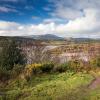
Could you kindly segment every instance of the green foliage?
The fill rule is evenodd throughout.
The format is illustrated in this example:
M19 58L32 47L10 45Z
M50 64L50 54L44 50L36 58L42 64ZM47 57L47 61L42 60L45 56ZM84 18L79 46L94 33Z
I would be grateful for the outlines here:
M16 79L16 81L14 80L12 80L12 83L11 81L7 87L11 90L7 90L5 93L7 94L6 97L7 100L18 100L16 99L23 100L49 100L47 99L56 100L67 100L67 99L65 98L69 97L69 99L68 100L74 100L75 100L75 99L70 99L72 98L76 98L76 99L77 100L77 99L78 98L73 96L75 96L74 94L80 95L80 98L81 98L82 94L83 93L80 93L81 91L76 93L76 92L73 91L76 91L77 87L81 87L80 86L89 84L93 78L92 77L91 75L87 74L77 73L79 74L73 74L73 72L68 72L70 73L65 72L67 73L62 73L58 74L58 73L47 74L35 76L32 77L30 81L26 84L20 80ZM22 84L24 84L24 88L23 89ZM79 93L81 94L76 94ZM82 100L80 99L78 99L80 100Z
M67 73L63 73L57 74L58 73L52 74L47 74L40 76L33 76L30 81L26 84L24 84L24 89L22 86L21 88L22 81L20 80L18 81L20 82L16 83L20 85L16 85L15 86L16 82L12 81L12 83L8 83L12 86L10 87L9 85L10 90L8 90L5 92L6 96L2 98L7 98L5 99L0 99L3 100L50 100L48 99L53 100L99 100L100 96L100 88L95 89L91 90L88 89L87 85L90 84L91 80L93 80L93 78L90 74L86 74L80 73L74 74L71 72ZM17 82L17 79L16 80Z
M18 100L19 96L20 98L21 91L19 90L11 90L13 91L9 91L5 94L8 94L5 96L5 100Z
M55 67L55 71L58 72L72 71L78 72L82 71L82 70L84 66L83 67L83 62L79 60L71 60L73 61L69 61L65 63L58 65Z
M58 65L53 69L57 72L64 72L69 70L69 66L68 63L64 63L62 64Z
M16 42L16 41L13 40L9 42L8 45L4 46L6 45L4 45L1 52L0 53L0 66L6 69L7 70L12 70L14 66L14 65L18 64L22 64L21 65L25 63L24 55L23 55Z
M100 57L98 57L97 60L97 66L100 67Z
M38 67L33 67L32 70L32 76L33 74L37 74L41 73L41 69L40 71L42 65Z
M0 68L0 81L4 82L8 80L10 77L10 72L4 69Z
M77 72L82 70L84 66L83 67L83 62L79 60L73 60L68 62L69 68L70 71L74 71Z
M96 57L96 58L90 60L90 65L93 67L100 67L100 57Z
M54 64L52 63L47 63L43 64L40 68L40 70L43 72L51 72L53 70L54 66Z
M10 70L10 74L11 78L15 78L21 74L19 73L22 73L24 69L24 66L22 65L15 65L11 71Z

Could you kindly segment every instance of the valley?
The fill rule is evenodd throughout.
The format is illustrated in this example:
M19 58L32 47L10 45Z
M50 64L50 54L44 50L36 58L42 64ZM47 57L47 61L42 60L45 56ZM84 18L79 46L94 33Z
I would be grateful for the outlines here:
M99 100L100 96L100 58L99 60L100 54L100 43L97 39L97 41L87 41L83 42L83 41L79 42L72 40L36 40L28 38L16 37L0 37L0 56L1 54L0 62L1 66L0 73L0 100ZM15 62L13 66L8 64L13 64L13 60L15 60ZM25 59L24 63L22 63L24 58L26 58Z

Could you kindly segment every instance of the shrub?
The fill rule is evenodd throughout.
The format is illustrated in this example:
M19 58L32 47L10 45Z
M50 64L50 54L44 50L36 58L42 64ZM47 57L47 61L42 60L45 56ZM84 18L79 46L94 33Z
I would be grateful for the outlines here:
M77 71L81 71L83 69L83 65L82 61L78 60L73 60L68 62L69 70L77 72Z
M4 68L4 66L6 70L12 70L14 66L14 65L18 64L22 65L25 64L25 58L21 51L21 50L18 46L16 42L16 41L13 40L9 42L7 46L3 46L2 51L0 53L0 66Z
M97 66L100 67L100 57L98 57L97 60Z
M63 72L67 71L69 67L68 64L69 63L62 63L64 64L57 65L54 70L57 72Z
M39 64L33 63L35 64L31 64L26 67L28 73L31 73L35 74L40 73L40 68L42 65L43 64Z
M14 78L18 76L19 76L20 72L21 74L24 69L24 66L22 65L15 65L11 71L10 70L11 74L11 77Z
M54 64L52 63L47 63L43 64L40 68L40 70L43 72L51 72L53 70L54 66Z
M91 67L100 67L100 57L96 57L96 58L90 60L90 63Z
M42 72L40 70L40 66L41 68L42 64L38 64L34 63L36 64L31 64L26 66L24 70L24 73L23 74L26 80L29 81L32 75L35 74Z
M27 81L29 81L32 75L37 74L43 73L47 73L52 71L54 67L54 64L52 63L50 63L38 64L34 63L36 64L31 64L26 66L24 72L24 76Z
M0 81L4 82L8 80L10 78L10 74L9 71L8 71L4 69L0 68Z

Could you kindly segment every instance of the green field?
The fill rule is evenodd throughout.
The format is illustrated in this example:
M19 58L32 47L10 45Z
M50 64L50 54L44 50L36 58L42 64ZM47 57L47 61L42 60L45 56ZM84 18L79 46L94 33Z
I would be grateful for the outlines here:
M82 72L76 74L73 72L66 72L64 73L57 73L47 74L39 75L31 77L30 81L26 82L25 80L17 79L10 81L9 84L5 88L1 89L2 94L3 93L0 97L1 97L0 100L100 100L100 88L94 89L89 89L88 86L93 79L94 79L91 74L84 73L80 73Z

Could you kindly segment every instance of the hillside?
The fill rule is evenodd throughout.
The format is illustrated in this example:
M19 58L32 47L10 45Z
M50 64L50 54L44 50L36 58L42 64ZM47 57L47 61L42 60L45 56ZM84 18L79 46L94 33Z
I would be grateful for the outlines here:
M36 61L36 59L38 63L39 62L52 61L57 63L60 62L58 63L63 63L70 60L75 59L81 60L84 61L89 61L90 59L91 57L91 59L96 57L100 55L100 45L99 47L100 43L99 44L98 40L95 42L91 41L87 42L88 41L84 42L81 42L83 41L77 43L77 42L70 42L75 40L71 39L73 40L70 41L66 40L39 40L30 38L26 37L28 38L20 37L0 37L0 41L1 45L0 46L4 46L3 44L4 42L9 43L9 41L14 39L18 44L19 46L22 50L25 55L26 55L27 59L27 63L32 63ZM80 40L78 38L78 40L76 39L78 41Z
M98 41L80 42L75 42L67 40L39 40L26 37L0 37L0 90L0 100L53 100L88 100L93 97L93 100L99 100L100 96L100 48L100 44ZM23 64L22 61L26 61Z
M27 36L25 37L32 38L38 40L64 40L64 38L62 37L57 36L57 35L50 34L47 34L43 35L35 35Z

